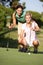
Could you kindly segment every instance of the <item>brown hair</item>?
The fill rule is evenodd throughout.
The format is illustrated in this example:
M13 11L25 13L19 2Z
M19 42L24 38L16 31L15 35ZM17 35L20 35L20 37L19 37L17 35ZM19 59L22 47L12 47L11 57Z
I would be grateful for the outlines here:
M24 9L22 5L18 4L20 5L17 5L16 9L21 8L23 10Z

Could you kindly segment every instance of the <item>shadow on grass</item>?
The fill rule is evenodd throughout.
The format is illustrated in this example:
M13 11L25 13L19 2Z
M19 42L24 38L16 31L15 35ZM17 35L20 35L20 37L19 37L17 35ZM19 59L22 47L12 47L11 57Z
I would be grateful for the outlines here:
M6 49L8 45L9 48L17 48L18 46L18 40L16 39L14 40L10 38L0 38L0 47L6 47Z
M14 28L10 30L11 29L6 28L5 27L4 32L3 31L0 35L0 47L7 47L8 46L10 48L17 48L18 44L18 40L16 39L13 40L12 38L9 38L9 35L6 39L4 36L6 34L11 32L12 31L17 31L17 28Z
M43 51L39 51L36 53L35 53L32 51L30 51L30 53L37 54L43 54ZM29 53L29 52L28 51L28 53Z
M43 54L43 51L39 51L38 54Z

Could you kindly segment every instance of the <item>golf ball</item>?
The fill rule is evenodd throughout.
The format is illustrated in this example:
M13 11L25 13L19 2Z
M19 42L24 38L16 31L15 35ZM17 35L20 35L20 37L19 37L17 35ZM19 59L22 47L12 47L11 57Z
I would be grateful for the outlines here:
M27 54L30 55L30 52Z

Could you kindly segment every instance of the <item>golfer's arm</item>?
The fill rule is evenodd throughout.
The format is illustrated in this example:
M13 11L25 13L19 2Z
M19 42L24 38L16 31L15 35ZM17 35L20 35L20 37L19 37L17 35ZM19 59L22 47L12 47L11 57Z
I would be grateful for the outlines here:
M13 24L15 27L16 23L16 19L15 14L14 12L12 17L13 19Z
M40 29L38 25L35 27L35 31L40 31Z
M21 38L24 38L24 30L21 30Z

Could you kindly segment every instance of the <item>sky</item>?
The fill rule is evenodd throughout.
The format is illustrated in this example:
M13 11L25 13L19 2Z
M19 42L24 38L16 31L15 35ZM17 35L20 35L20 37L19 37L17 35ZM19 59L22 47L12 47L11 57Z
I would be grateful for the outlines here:
M42 8L43 2L41 2L38 0L20 0L20 4L21 3L25 2L26 3L26 7L25 11L32 10L30 11L35 11L40 13L43 12L43 6Z

